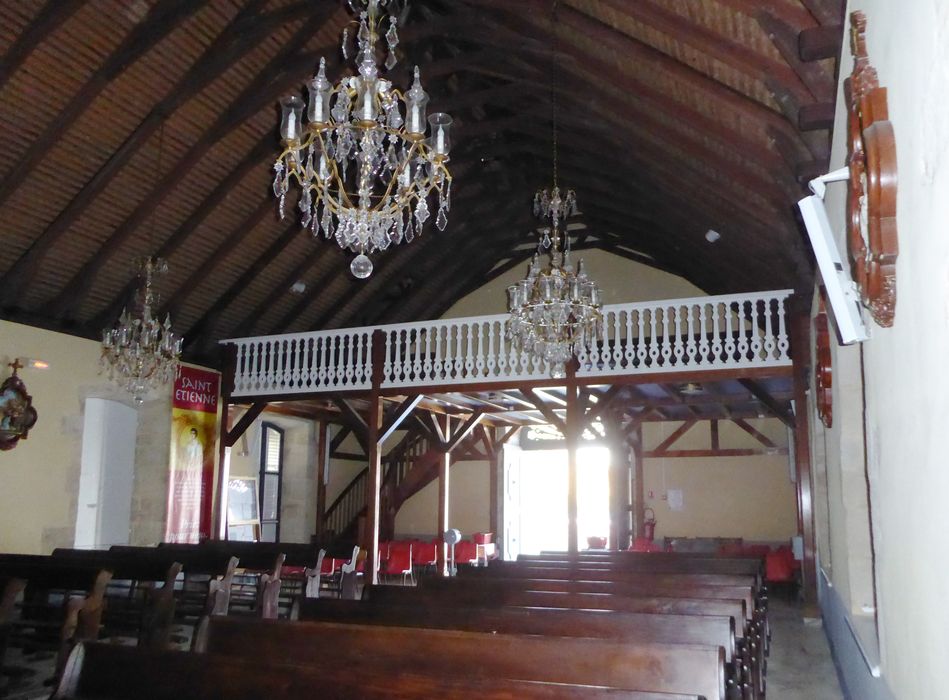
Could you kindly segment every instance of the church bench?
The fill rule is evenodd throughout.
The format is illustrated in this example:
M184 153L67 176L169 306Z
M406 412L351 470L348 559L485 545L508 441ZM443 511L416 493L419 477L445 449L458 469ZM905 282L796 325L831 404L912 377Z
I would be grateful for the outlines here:
M756 576L745 574L695 573L689 572L663 573L646 570L631 570L608 566L552 566L496 561L485 567L467 569L459 572L459 577L489 577L546 579L544 578L634 582L647 581L654 583L675 585L686 582L711 586L749 586L758 594L762 589Z
M435 697L445 700L467 700L474 697L484 700L572 700L700 700L696 695L668 694L619 690L600 687L491 678L457 678L419 673L380 674L371 664L362 664L357 668L330 668L317 664L249 663L245 660L186 652L158 652L106 644L82 644L73 651L61 680L51 700L123 700L144 696L152 700L246 700L294 700L316 696L347 700L380 700L396 697L406 700L420 700Z
M572 567L576 566L600 568L606 567L618 570L640 571L664 574L684 573L749 575L755 577L761 583L763 579L764 566L761 558L741 557L716 557L658 553L610 552L593 554L581 553L574 558L567 554L557 555L520 555L515 563L534 566L555 567ZM499 564L495 560L491 565Z
M750 586L750 592L741 593L755 625L763 636L764 652L768 652L767 644L770 637L770 629L767 619L767 593L759 574L754 574L660 573L637 571L612 567L587 567L583 565L557 566L544 566L519 562L495 561L487 568L466 570L457 579L498 577L511 579L522 578L536 580L605 581L626 583L647 594L665 595L659 588L670 586L669 591L685 590L688 597L715 597L727 587L743 586ZM708 590L702 593L686 588L695 585L707 586Z
M416 673L457 678L484 677L604 686L618 689L681 693L704 696L708 700L721 700L725 695L725 651L720 647L692 645L642 644L604 639L505 634L315 622L292 622L218 617L210 619L206 633L197 648L210 654L263 663L309 664L323 668L360 668L368 665L387 674Z
M103 616L103 636L132 635L144 646L164 647L169 643L175 610L175 583L183 567L179 562L154 561L149 557L130 552L122 553L109 550L86 550L59 548L52 551L52 558L95 566L111 572L112 576L105 594L106 604Z
M731 662L735 649L735 621L732 617L675 615L558 608L537 608L515 607L491 608L450 605L394 605L370 599L363 601L353 601L330 599L312 599L301 601L298 612L298 620L459 630L478 632L495 632L557 636L589 636L603 638L721 646L725 649L727 662Z
M429 620L428 610L479 610L486 620L500 620L507 610L541 609L552 612L577 613L609 613L596 622L604 631L610 629L610 614L620 618L628 615L654 617L666 615L675 619L676 623L697 617L708 617L715 621L726 620L728 632L719 627L718 634L725 634L730 640L731 650L719 640L726 650L726 661L732 661L732 652L737 653L734 678L737 687L748 681L756 694L763 689L764 657L760 635L743 631L744 605L740 600L723 600L628 596L605 593L573 593L549 591L532 591L518 588L453 586L450 580L443 586L434 578L429 586L419 588L380 586L367 587L364 594L372 612L362 614L373 619L383 619L391 608L415 611L419 621ZM694 623L693 628L679 637L680 641L690 642L689 634L705 634L708 628L702 623ZM530 622L525 621L524 633L540 633L545 622L538 618ZM303 601L299 613L302 620L320 609ZM657 621L653 626L664 635L675 635L675 628ZM461 624L477 627L483 623L478 621L467 622L460 616ZM662 637L655 641L669 641L670 637ZM741 639L736 641L736 625ZM430 626L440 626L436 621ZM508 624L516 624L512 618Z
M672 644L694 644L723 647L729 670L728 677L729 686L740 689L745 685L759 684L757 659L740 659L736 654L735 621L732 617L619 612L599 610L511 607L467 607L455 605L394 605L371 601L312 600L302 600L298 611L300 620L342 623L459 630L463 631L613 639L631 642Z
M688 582L672 583L650 581L649 579L617 580L589 580L585 579L484 576L460 576L453 578L432 578L421 583L420 587L430 588L449 587L454 589L469 588L539 590L566 592L605 593L629 596L654 596L738 600L743 602L746 612L743 620L754 621L755 601L751 586L731 585L710 586Z
M157 566L168 566L178 561L182 566L182 574L175 583L176 604L175 613L177 619L192 622L206 613L210 592L219 591L215 598L215 614L226 614L229 608L231 589L239 560L225 552L200 549L171 548L116 545L108 550L122 557L137 558Z
M0 669L2 669L13 619L16 599L26 586L26 582L24 579L8 577L0 577Z
M2 554L0 558L0 578L16 578L26 582L18 615L14 614L10 624L8 641L28 649L47 649L57 652L56 674L60 671L72 647L79 641L96 639L99 633L104 605L105 590L111 578L110 572L93 565L57 560L49 556Z

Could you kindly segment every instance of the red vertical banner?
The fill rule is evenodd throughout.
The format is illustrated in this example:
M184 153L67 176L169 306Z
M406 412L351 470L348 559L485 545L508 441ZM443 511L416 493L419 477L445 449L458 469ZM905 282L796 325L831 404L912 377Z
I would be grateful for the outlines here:
M218 409L220 393L220 372L181 364L174 385L172 400L172 426L169 485L165 542L195 543L210 537L213 501L213 486L218 434Z

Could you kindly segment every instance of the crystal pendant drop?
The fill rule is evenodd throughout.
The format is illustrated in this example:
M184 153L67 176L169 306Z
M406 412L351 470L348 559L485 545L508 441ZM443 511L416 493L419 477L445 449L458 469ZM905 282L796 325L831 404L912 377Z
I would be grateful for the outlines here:
M357 279L365 279L369 277L373 270L373 265L369 257L364 254L361 254L352 260L350 268L352 273Z

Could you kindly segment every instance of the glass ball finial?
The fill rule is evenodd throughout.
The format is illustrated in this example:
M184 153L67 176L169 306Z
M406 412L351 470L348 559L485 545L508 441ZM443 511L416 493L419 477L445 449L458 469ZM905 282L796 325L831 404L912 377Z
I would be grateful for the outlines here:
M366 254L361 254L352 260L350 268L352 273L357 279L365 279L369 277L373 270L373 265L371 260Z

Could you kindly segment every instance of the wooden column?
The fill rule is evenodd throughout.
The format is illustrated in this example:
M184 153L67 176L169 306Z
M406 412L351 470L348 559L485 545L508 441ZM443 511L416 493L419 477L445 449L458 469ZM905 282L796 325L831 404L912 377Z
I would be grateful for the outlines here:
M807 393L811 351L810 342L810 315L799 311L790 318L791 346L793 355L794 403L795 410L794 441L795 466L797 477L798 519L803 540L803 555L802 569L804 601L807 608L805 615L816 614L817 595L815 526L814 520L812 472L810 460L809 429L807 413Z
M577 483L578 479L577 468L577 452L583 417L580 412L578 396L578 389L575 378L576 366L576 360L572 358L567 367L566 398L566 433L565 437L567 449L568 483L567 513L568 519L568 552L574 555L578 553L578 528Z
M317 423L316 447L317 491L316 516L315 532L318 542L322 545L325 532L326 488L328 479L329 457L328 422L324 419L320 419Z
M495 538L494 542L497 542L500 517L500 493L501 473L503 470L503 446L495 443L495 448L490 465L489 484L490 493L489 494L489 527ZM496 428L486 426L484 430L493 431Z
M625 549L628 545L630 509L629 496L629 480L630 466L628 458L628 450L618 422L612 419L603 422L607 429L610 453L609 482L610 521L609 548L615 550Z
M372 335L372 378L368 411L366 418L367 429L368 465L366 525L362 545L367 553L365 568L366 583L373 585L378 583L377 565L379 548L380 508L382 474L380 437L383 419L383 403L381 395L381 387L385 347L385 334L377 329Z
M234 378L236 370L236 346L231 344L226 346L224 364L221 381L221 414L219 427L218 446L217 483L216 506L213 510L212 526L210 535L212 539L226 539L225 519L227 494L227 484L229 477L229 445L228 437L230 429L230 399L234 384Z
M631 533L633 538L643 536L644 532L643 524L645 507L644 469L642 423L638 421L630 429L630 442L632 461L629 467L632 474L633 483L632 488L633 502L632 506L633 518L633 532Z
M438 571L441 576L449 576L449 551L448 546L445 542L445 532L449 529L450 465L450 451L446 449L440 457L438 475L438 537L439 541L438 550ZM444 436L450 440L451 428L450 417L446 414L443 418L444 422Z

